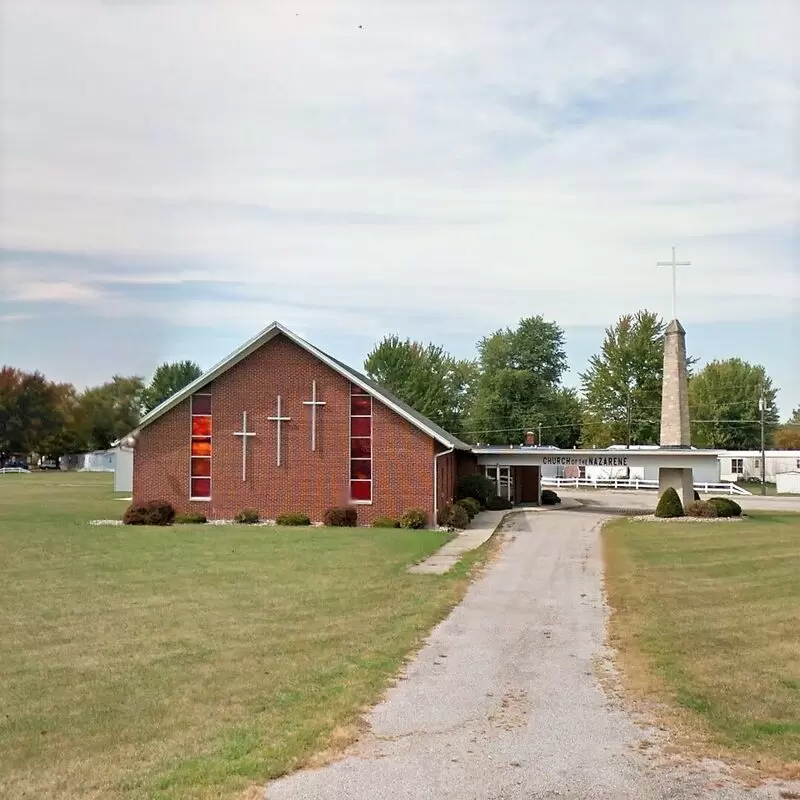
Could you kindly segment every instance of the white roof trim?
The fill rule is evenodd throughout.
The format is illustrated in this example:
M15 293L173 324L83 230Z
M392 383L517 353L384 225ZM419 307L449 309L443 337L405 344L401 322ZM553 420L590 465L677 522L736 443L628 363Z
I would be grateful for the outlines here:
M207 385L279 334L283 334L294 343L338 373L350 382L355 384L432 438L447 447L453 447L453 441L446 439L390 400L370 385L345 369L333 359L276 321L274 322L194 381L150 411L141 419L137 427L129 435L136 433L156 420ZM111 445L115 446L128 437L122 437Z
M539 455L546 457L568 457L579 458L602 456L615 456L630 455L646 459L655 459L663 457L718 457L718 450L689 448L627 449L623 450L607 448L589 449L565 449L529 446L510 447L506 446L474 446L471 451L477 455L510 455L514 454Z

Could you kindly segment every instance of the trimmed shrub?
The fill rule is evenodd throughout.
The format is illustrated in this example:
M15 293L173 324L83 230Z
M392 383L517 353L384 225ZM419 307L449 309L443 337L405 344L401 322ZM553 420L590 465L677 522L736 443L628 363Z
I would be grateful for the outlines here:
M738 503L727 497L713 497L706 501L714 506L719 517L739 517L742 513L742 508Z
M700 500L702 501L694 501L686 505L686 515L691 517L712 518L716 518L718 515L716 508L712 503Z
M555 491L548 489L543 489L541 495L541 505L555 505L560 503L561 499Z
M475 517L480 511L481 507L479 501L471 497L466 497L456 501L456 504L461 506L464 508L471 519Z
M463 506L457 504L448 504L438 510L437 519L438 526L456 529L463 529L468 526L470 519L466 510Z
M257 524L260 520L260 516L258 511L247 507L235 515L234 522L241 524Z
M207 517L203 514L199 512L186 512L188 513L177 514L174 520L175 524L203 524L207 522Z
M127 507L123 517L123 524L128 525L143 525L147 524L145 520L145 511L143 506L136 506L132 504Z
M492 510L496 511L501 510L507 510L512 508L512 503L506 498L497 495L490 498L490 499L487 505L488 510Z
M311 522L310 518L307 514L294 512L279 515L275 521L277 526L309 526Z
M172 524L175 519L175 510L171 504L162 500L149 501L138 506L132 504L127 508L123 518L123 523L127 525L138 525L167 526Z
M684 516L684 511L682 503L675 489L670 487L664 491L659 499L655 513L655 516L661 518L675 518Z
M356 527L357 523L357 508L350 506L344 507L333 507L326 510L323 521L326 526L333 527Z
M426 527L427 523L427 515L425 511L421 509L410 509L401 516L400 523L401 527L405 529L422 529Z
M376 518L372 523L371 527L376 528L400 528L400 522L392 517L385 516Z
M456 496L459 499L467 498L469 497L477 500L481 508L485 508L492 497L497 493L493 482L483 474L476 473L470 475L462 476L457 483Z

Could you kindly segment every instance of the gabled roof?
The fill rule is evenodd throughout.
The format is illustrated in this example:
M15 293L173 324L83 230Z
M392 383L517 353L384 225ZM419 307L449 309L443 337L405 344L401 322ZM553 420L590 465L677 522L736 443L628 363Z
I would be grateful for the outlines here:
M134 432L141 430L214 380L278 335L281 334L341 375L358 386L420 430L448 448L469 450L470 446L449 433L431 420L421 414L369 378L320 350L276 321L194 381L153 409L143 417ZM111 444L116 445L126 437Z

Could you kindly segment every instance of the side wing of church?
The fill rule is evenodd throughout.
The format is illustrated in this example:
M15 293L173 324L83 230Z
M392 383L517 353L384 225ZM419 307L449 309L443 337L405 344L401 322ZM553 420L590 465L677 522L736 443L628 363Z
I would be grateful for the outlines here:
M381 516L398 516L412 507L425 509L432 523L437 508L452 500L458 475L478 469L469 447L365 377L315 347L275 322L248 343L144 417L128 441L134 445L133 498L135 504L157 499L167 500L179 511L200 511L210 519L229 519L244 508L256 508L266 520L287 512L304 512L318 522L330 506L356 504L361 525Z

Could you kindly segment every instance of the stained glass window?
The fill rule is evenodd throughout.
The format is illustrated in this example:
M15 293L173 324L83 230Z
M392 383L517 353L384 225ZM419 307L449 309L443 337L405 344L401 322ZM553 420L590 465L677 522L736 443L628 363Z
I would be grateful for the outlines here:
M351 415L355 417L367 417L371 416L371 397L367 396L351 396Z
M356 480L371 480L371 470L372 464L371 460L351 459L351 479Z
M372 397L359 387L352 385L350 406L351 414L350 441L350 499L355 502L372 502Z
M211 496L212 442L212 399L210 394L196 394L191 397L191 416L190 499L210 500Z
M201 438L197 437L192 439L191 446L191 452L192 456L211 456L211 438Z

